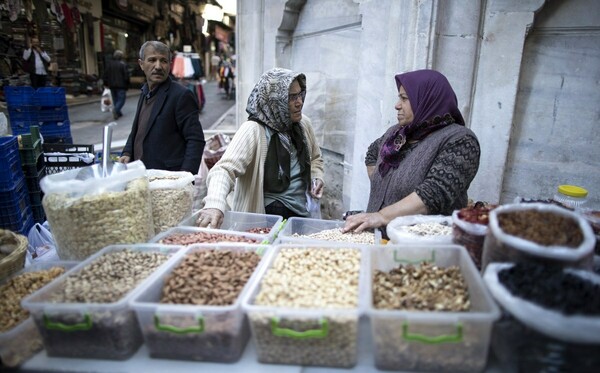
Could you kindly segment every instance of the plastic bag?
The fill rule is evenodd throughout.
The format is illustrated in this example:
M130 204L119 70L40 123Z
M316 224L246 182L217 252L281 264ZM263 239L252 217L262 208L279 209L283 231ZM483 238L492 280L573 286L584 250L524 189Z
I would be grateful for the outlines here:
M424 242L429 243L452 244L452 218L448 216L436 215L410 215L399 217L394 219L387 225L386 230L391 242L395 244L409 242ZM413 233L409 230L409 226L424 225L432 227L446 228L447 234L431 234L421 235Z
M59 259L56 249L56 244L52 234L48 228L48 221L43 224L36 223L30 230L28 234L28 240L31 251L31 262L46 261L54 261Z
M155 235L163 232L170 228L175 226L191 215L193 207L194 189L193 183L196 179L190 172L182 171L170 171L151 169L146 174L149 180L149 187L151 194L154 227Z
M0 112L0 136L4 136L8 134L8 123L7 118L5 114Z
M595 238L591 227L581 215L560 207L550 204L536 203L502 205L490 212L488 230L484 243L482 258L482 270L491 262L543 261L563 266L577 267L591 270L593 265L593 252L595 244ZM502 230L499 223L498 215L511 213L532 210L551 213L573 219L579 227L583 236L583 240L578 247L571 247L556 245L547 246L509 234Z
M101 111L104 112L110 112L113 110L113 106L111 92L109 88L104 88L104 90L101 97Z

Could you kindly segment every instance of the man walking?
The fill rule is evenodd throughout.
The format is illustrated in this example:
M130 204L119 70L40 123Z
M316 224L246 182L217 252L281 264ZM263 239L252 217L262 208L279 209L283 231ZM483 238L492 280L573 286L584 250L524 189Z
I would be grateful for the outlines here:
M108 63L103 76L104 86L110 88L113 102L113 117L115 120L123 116L122 111L126 98L126 94L130 81L129 74L127 66L123 60L123 52L119 50L115 50L113 54L113 60Z

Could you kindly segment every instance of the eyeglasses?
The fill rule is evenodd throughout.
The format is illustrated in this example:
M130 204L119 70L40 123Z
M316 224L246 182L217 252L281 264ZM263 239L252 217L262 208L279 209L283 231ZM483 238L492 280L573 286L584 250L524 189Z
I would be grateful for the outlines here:
M305 95L306 97L306 92L307 91L303 90L298 93L288 95L289 102L295 102L299 99L297 98L301 98L304 103Z

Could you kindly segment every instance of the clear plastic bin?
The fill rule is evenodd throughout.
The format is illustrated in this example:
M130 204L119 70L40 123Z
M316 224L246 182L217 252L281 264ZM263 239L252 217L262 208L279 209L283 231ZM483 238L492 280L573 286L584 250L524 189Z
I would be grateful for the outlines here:
M31 316L10 330L0 333L0 359L2 363L0 366L15 367L28 359L43 348L42 339ZM75 261L54 261L50 262L38 262L30 265L1 282L0 286L7 282L8 280L24 273L45 270L55 267L60 267L68 270L79 263Z
M272 251L244 299L242 306L248 317L256 350L258 361L262 363L287 364L308 366L351 367L357 363L357 348L359 337L358 329L363 303L360 294L364 294L366 290L364 278L366 251L361 247L331 243L307 243L301 244L274 245ZM280 251L285 248L291 248L299 250L311 249L326 250L338 250L342 248L352 248L360 251L361 263L358 278L358 306L354 308L296 308L258 305L254 304L256 296L259 294L264 276L273 265Z
M339 241L323 240L314 238L302 237L295 237L294 234L305 236L321 232L326 230L339 229L345 226L345 221L337 220L327 220L293 217L288 219L278 236L278 243L284 244L287 243L300 243L323 242L332 242L343 243ZM375 230L374 235L373 244L379 244L382 238L380 230Z
M194 234L199 233L220 235L231 238L231 242L225 240L217 242L210 242L200 240L181 245L188 246L193 244L214 243L226 243L239 242L235 240L242 239L254 241L254 244L267 244L270 242L262 235L232 231L228 231L217 229L202 228L187 226L178 226L170 229L155 236L150 242L164 244L163 240L173 235L182 234Z
M129 302L143 283L152 280L155 275L183 252L181 246L148 244L134 244L132 245L110 245L94 254L42 289L27 297L22 302L23 307L29 310L41 335L48 356L57 357L89 358L123 360L133 355L144 341L134 311L129 307ZM53 294L62 288L67 277L80 271L106 253L128 250L165 253L169 258L152 273L117 301L112 303L57 303L52 300Z
M281 227L283 219L280 215L275 215L226 211L224 215L223 223L219 229L233 231L263 235L268 242L273 243ZM198 227L196 221L201 211L196 211L190 218L186 219L179 224L179 226L185 226ZM266 233L250 232L250 230L259 229L263 229L268 228L270 232Z
M482 371L486 365L493 323L500 317L499 310L489 294L467 251L461 246L451 245L434 247L419 245L401 246L387 245L376 250L370 250L370 270L368 274L368 306L367 311L371 321L374 354L376 368L384 370L420 371L458 371L471 372ZM458 266L468 286L470 301L470 312L436 312L375 309L373 305L372 277L375 269L387 272L403 264L417 264L429 261L440 267Z
M238 244L205 244L189 246L178 260L171 263L151 282L146 283L130 304L136 312L150 356L154 358L223 362L235 362L241 357L250 335L247 319L241 308L241 301L269 252L271 246L262 246ZM165 281L175 267L179 265L187 254L211 249L251 252L255 252L263 257L233 304L225 306L174 304L159 303Z

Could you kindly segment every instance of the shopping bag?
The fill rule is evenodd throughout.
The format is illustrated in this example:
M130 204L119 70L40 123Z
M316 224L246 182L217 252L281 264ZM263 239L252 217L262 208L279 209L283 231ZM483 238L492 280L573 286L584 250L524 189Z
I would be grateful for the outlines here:
M52 234L48 228L48 223L46 222L43 224L37 223L32 227L28 233L28 240L30 248L31 259L33 262L42 261L47 261L60 260L56 251L56 245Z
M105 87L101 97L101 111L104 112L111 112L113 108L111 93L110 89Z

